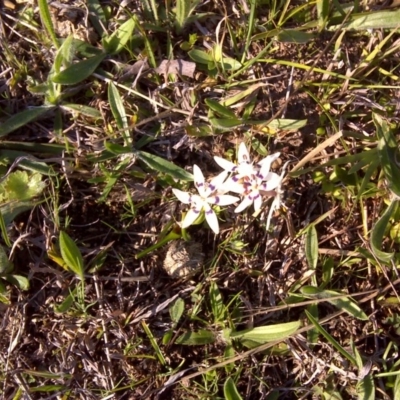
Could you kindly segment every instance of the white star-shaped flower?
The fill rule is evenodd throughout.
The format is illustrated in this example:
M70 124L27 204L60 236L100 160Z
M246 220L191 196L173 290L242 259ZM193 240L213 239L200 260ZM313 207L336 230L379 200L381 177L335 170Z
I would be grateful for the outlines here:
M226 190L223 189L223 184L229 172L225 171L213 178L210 183L206 183L202 172L198 166L194 164L193 171L195 180L194 183L199 194L192 194L188 192L184 192L178 189L172 188L173 192L180 201L185 204L189 204L190 208L182 222L182 228L186 228L193 224L199 216L202 211L204 211L206 220L213 231L217 234L219 233L219 225L217 217L211 206L212 204L224 206L232 204L240 200L237 197L229 195L225 195Z
M233 180L237 181L244 177L250 177L257 174L263 166L269 171L271 164L279 157L280 153L276 153L268 156L263 159L259 162L255 164L252 162L247 148L244 142L239 144L238 155L238 163L236 164L217 156L214 156L214 160L216 161L218 165L226 171L230 172L234 174L232 178Z
M280 183L280 177L275 173L269 171L270 164L265 162L257 173L242 178L234 184L232 183L230 190L237 193L240 193L243 197L242 201L235 210L236 214L242 211L253 204L254 204L254 209L257 213L261 209L262 203L262 196L271 193Z

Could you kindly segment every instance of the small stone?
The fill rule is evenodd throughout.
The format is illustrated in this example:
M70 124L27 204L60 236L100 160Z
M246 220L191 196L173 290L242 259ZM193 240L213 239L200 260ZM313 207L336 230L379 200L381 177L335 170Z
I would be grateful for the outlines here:
M187 242L183 240L173 240L169 246L163 264L165 271L173 278L186 278L200 272L202 266L204 261L204 253L202 253L202 248L201 244L194 242Z

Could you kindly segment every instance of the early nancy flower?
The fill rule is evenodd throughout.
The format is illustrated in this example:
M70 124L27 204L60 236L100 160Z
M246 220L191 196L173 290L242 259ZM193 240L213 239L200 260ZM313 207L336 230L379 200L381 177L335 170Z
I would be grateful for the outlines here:
M247 177L245 177L237 181L235 185L231 184L231 191L239 193L243 196L243 200L235 210L236 213L240 212L253 204L256 212L260 211L262 204L262 195L272 191L280 185L280 177L275 173L269 171L270 163L264 163L261 167L260 171Z
M250 177L253 175L258 173L263 165L269 171L271 164L279 157L280 153L276 153L268 156L263 159L259 162L255 164L251 161L249 153L247 148L244 142L239 144L238 155L238 163L237 165L229 161L217 156L214 156L214 160L216 161L218 165L226 171L234 173L233 179L237 181L244 177Z
M176 197L184 204L190 204L190 208L182 222L182 228L186 228L193 224L203 210L205 213L205 217L211 229L217 234L219 233L219 225L217 216L210 205L214 204L223 206L232 204L239 200L237 197L229 195L225 195L222 187L229 172L225 171L213 178L210 183L206 183L202 172L198 166L194 164L193 171L195 180L194 183L199 194L192 194L188 192L184 192L178 189L172 189Z

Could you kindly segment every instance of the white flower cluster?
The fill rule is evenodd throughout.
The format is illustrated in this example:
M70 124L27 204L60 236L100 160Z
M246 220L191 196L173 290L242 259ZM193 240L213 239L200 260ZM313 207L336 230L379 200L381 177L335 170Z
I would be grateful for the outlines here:
M193 224L204 211L205 217L211 229L217 234L219 233L219 226L218 219L211 205L227 206L235 203L241 200L240 204L236 207L235 212L238 213L244 210L253 204L256 212L260 211L263 201L262 196L275 197L269 212L267 223L268 230L273 211L280 206L280 188L283 176L270 171L271 164L279 157L280 153L276 153L268 156L257 163L252 162L248 151L245 144L241 143L238 150L238 163L235 164L220 157L214 157L216 162L224 171L212 179L209 183L205 182L204 175L197 165L193 166L194 182L195 186L199 194L193 194L188 192L184 192L176 188L172 189L175 196L183 203L191 206L181 224L182 228L186 228ZM239 194L241 198L225 194L230 191Z

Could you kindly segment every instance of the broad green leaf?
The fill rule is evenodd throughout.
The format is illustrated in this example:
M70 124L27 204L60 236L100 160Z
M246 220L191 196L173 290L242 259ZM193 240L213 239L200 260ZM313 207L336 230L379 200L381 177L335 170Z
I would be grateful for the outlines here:
M233 128L244 124L243 120L239 119L235 117L236 118L210 118L209 120L211 124L214 128L220 129L225 131L230 130Z
M0 275L4 276L5 275L9 273L13 270L13 265L11 261L9 260L5 250L4 249L0 244Z
M286 43L296 43L301 44L306 43L315 38L315 34L302 31L301 31L294 29L288 29L280 32L279 33L276 37L278 41Z
M101 112L96 109L92 107L79 104L62 103L61 108L63 109L72 112L76 112L85 116L97 119L101 119L102 117Z
M107 22L105 14L103 9L101 5L98 0L88 0L87 4L89 12L89 17L90 21L98 34L101 37L106 33L105 28L107 28Z
M379 260L384 263L390 263L394 256L394 253L389 253L382 251L383 245L386 229L390 220L397 210L399 202L399 200L393 200L385 212L381 217L376 223L372 229L370 237L370 243L372 251Z
M76 63L65 69L52 77L52 81L59 84L66 85L74 85L86 79L91 75L92 75L101 62L106 56L106 54L99 54L82 61Z
M60 231L59 239L59 243L61 255L64 261L70 270L76 274L83 281L84 279L84 264L82 256L80 251L76 244L66 232Z
M376 132L378 139L378 152L384 174L390 190L399 198L400 196L400 170L398 158L399 154L399 148L398 143L387 121L377 114L373 114L373 118L376 128Z
M59 48L59 44L52 22L48 4L47 0L38 0L39 12L42 22L46 29L52 41L56 48Z
M21 201L30 199L41 194L45 186L45 182L42 182L42 178L41 174L36 173L30 174L25 171L15 171L8 175L6 179L0 184L0 198L3 197L5 201L17 200Z
M137 151L137 155L138 159L142 161L149 167L154 170L158 172L165 173L170 175L174 178L184 181L193 181L194 179L193 175L190 173L170 162L158 156L145 152L141 151Z
M382 29L394 29L398 27L400 19L400 9L392 11L383 11L373 12L369 11L365 13L354 15L352 16L352 20L343 24L329 27L328 30L335 30L339 29L354 30Z
M307 261L310 269L315 270L317 266L318 260L318 239L317 232L315 226L316 225L311 225L307 231L305 241L305 252Z
M307 317L311 322L317 329L321 335L323 335L328 342L332 344L332 346L351 362L354 366L357 366L357 363L354 357L343 348L318 322L312 315L305 310Z
M178 297L174 303L170 306L169 311L171 319L174 323L178 323L182 316L184 311L185 303L183 299L179 297Z
M11 274L7 274L4 278L10 283L14 285L20 289L21 290L28 290L30 285L29 284L29 280L25 277L18 275Z
M175 342L176 344L189 345L202 345L214 343L216 339L214 333L210 331L204 330L200 330L196 332L187 332L178 337L176 341Z
M204 64L208 65L209 63L214 61L212 56L208 53L202 50L198 49L193 49L188 52L189 57L195 62L197 63Z
M57 64L58 65L54 64L54 72L58 74L61 70L61 66L68 67L72 64L76 51L76 43L74 39L73 35L69 35L63 42L60 48L57 53L56 58Z
M293 334L297 331L300 326L300 321L296 321L292 322L258 327L241 331L232 332L230 335L231 339L246 340L250 340L261 344L262 343L283 339Z
M126 144L131 143L130 135L128 129L128 122L126 113L124 105L121 97L118 90L112 82L109 82L108 89L108 98L110 105L111 110L116 122L117 126L120 130L124 129L124 139Z
M225 380L223 391L224 389L224 396L225 400L242 400L242 398L239 393L233 380L230 376L226 381Z
M232 71L230 70L235 71L239 70L242 66L242 64L238 61L232 58L228 57L223 57L220 62L220 65L221 63L224 70Z
M276 119L272 121L267 125L268 128L277 130L286 131L296 131L302 128L307 125L308 120L303 120L283 119Z
M330 298L343 295L345 294L335 291L329 290L325 290L318 288L314 286L305 286L300 289L301 294L302 294L306 297L313 299L323 299L336 306L339 310L343 310L357 319L365 321L369 319L368 317L357 304L355 301L348 297L344 297L339 299L332 299Z
M15 217L23 212L30 210L37 203L30 201L10 201L6 203L1 205L0 206L0 211L3 216L5 224L7 226L13 221Z
M369 374L362 379L357 383L356 388L357 395L358 400L375 400L375 388L373 376Z
M180 34L182 31L186 23L191 11L192 0L176 0L176 4L175 27L178 34Z
M210 99L206 99L205 102L210 109L218 114L223 117L228 118L236 118L236 116L234 112L230 109L222 105L218 102L214 100Z
M10 133L23 126L34 120L55 108L52 106L40 106L38 107L30 108L14 115L5 121L0 125L0 137L5 136Z
M120 52L124 47L132 36L136 25L136 17L131 17L125 22L111 35L107 37L103 37L102 43L104 48L108 54L116 54Z

